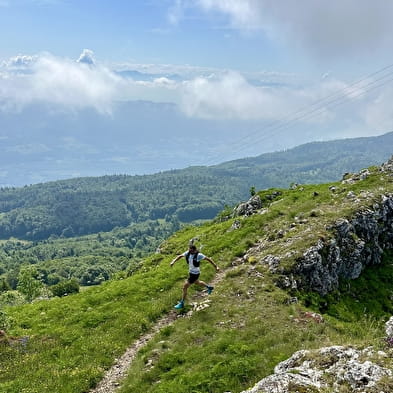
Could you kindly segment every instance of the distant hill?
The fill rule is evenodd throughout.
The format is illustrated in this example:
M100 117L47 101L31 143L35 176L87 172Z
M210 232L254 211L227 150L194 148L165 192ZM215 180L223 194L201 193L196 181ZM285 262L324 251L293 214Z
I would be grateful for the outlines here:
M216 175L242 177L247 178L248 182L261 189L273 187L286 187L292 182L305 184L322 183L337 180L346 172L354 172L371 165L379 165L390 157L393 153L393 131L381 136L346 139L323 142L308 143L285 151L263 154L259 156L230 161L213 167Z
M192 222L196 220L213 218L226 205L231 205L247 197L252 186L261 189L273 187L287 187L292 183L319 183L338 180L344 172L358 170L364 167L382 163L393 154L393 132L380 136L310 143L285 151L232 161L209 167L194 167L141 176L133 176L123 175L79 178L45 183L19 188L4 188L0 190L0 239L6 239L10 237L33 240L42 240L54 236L72 237L112 230L116 227L123 227L148 220L164 219L168 221Z

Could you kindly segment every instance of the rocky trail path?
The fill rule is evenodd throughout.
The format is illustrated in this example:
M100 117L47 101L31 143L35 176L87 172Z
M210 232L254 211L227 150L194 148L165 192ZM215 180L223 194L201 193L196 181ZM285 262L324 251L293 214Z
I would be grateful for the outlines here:
M170 311L160 319L157 322L150 331L143 335L132 344L120 358L116 360L114 364L105 374L103 378L96 387L88 393L113 393L121 386L121 381L125 378L132 363L141 348L145 346L161 329L172 324L179 318L190 317L194 311L199 311L209 306L209 300L205 300L200 302L194 300L204 299L208 296L206 290L195 294L191 299L195 301L192 304L192 309L186 313L179 313L174 310ZM223 278L226 272L225 270L220 270L210 282L211 285L216 286Z

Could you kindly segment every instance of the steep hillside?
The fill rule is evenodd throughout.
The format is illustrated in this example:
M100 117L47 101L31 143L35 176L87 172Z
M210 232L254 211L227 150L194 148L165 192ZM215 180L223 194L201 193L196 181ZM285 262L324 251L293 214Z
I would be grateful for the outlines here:
M377 365L382 371L378 377L359 379L361 392L393 391L393 377L384 371L393 368L391 342L384 340L384 321L393 314L391 287L393 276L393 260L391 252L393 241L393 161L382 167L375 167L355 175L348 176L344 182L260 191L254 198L236 209L239 215L232 218L230 210L224 211L216 222L186 228L175 234L162 244L159 252L146 259L140 269L127 279L108 282L79 294L12 308L5 308L0 320L7 331L0 344L1 369L0 390L5 393L34 392L83 393L96 386L112 363L136 341L149 338L130 366L128 378L121 381L120 393L195 393L242 392L273 372L275 366L299 350L311 350L334 345L351 346L359 350L358 362ZM175 255L183 251L191 238L195 238L203 253L213 258L223 271L214 278L213 268L208 264L202 265L202 280L216 282L215 291L208 298L200 289L192 287L185 312L175 313L172 307L179 298L187 268L180 262L170 269L169 264ZM321 389L300 387L292 381L283 392L308 391L333 392L333 380L327 379ZM302 361L309 360L321 367L334 362L333 355L320 356L317 351L305 353ZM147 335L163 315L173 320L152 335ZM354 391L350 381L343 378L336 387L341 393ZM360 351L369 346L380 352ZM255 388L252 393L265 391Z
M130 176L122 175L93 178L80 178L34 185L20 188L0 188L0 239L7 239L11 237L35 241L47 239L52 236L73 237L96 233L150 220L165 219L169 221L191 222L201 219L211 219L226 205L230 205L248 197L251 186L260 189L272 187L287 187L292 183L319 183L337 180L345 171L356 171L368 166L381 163L391 155L390 148L393 143L393 132L379 137L360 138L307 144L287 151L262 155L258 157L234 161L211 167L194 167L142 176Z

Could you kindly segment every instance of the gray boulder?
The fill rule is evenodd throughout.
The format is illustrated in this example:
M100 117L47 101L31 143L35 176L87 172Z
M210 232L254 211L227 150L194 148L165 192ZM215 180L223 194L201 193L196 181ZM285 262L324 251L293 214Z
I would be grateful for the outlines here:
M258 195L254 195L246 202L239 204L234 210L233 215L234 217L241 216L249 216L256 213L256 211L257 211L262 208L262 203L261 199Z
M339 393L344 385L354 392L369 392L376 388L381 378L393 378L393 371L383 366L388 354L381 352L376 352L372 349L357 350L349 347L337 346L331 346L312 351L304 350L296 352L293 356L277 365L274 370L274 374L263 379L252 388L241 393L289 393L297 391L302 391L308 388L314 388L316 392L320 389L334 393ZM363 360L372 357L373 361Z

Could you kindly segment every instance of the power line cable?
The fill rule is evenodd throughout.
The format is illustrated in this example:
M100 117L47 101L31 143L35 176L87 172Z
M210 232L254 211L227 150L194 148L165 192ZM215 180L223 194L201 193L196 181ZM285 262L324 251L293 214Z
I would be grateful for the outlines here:
M346 87L343 91L338 93L332 94L316 102L310 106L305 109L307 109L316 106L314 109L305 111L306 110L299 110L292 115L301 114L300 116L290 118L289 120L282 122L277 122L277 121L269 126L275 131L281 128L288 128L287 126L294 122L315 116L314 113L319 114L328 108L333 106L337 106L337 101L339 105L340 104L345 101L347 101L367 92L373 90L377 87L381 86L381 83L375 87L372 86L377 82L384 79L393 74L393 72L389 72L389 73L377 79L372 81L365 85L361 86L360 95L359 92L359 88L354 89L354 86L366 80L371 76L364 78ZM370 75L375 75L393 66L393 64L379 71ZM351 92L351 97L348 97L347 92ZM384 81L389 83L390 80ZM366 88L371 86L371 88L367 89ZM250 138L250 135L246 136ZM265 129L269 127L264 127Z
M373 87L376 82L384 79L393 74L393 72L391 72L363 86L360 92L353 88L357 84L363 82L367 78L360 80L344 89L343 92L335 93L316 102L307 108L319 105L319 106L310 111L300 110L290 115L286 116L286 118L290 118L286 121L282 122L275 121L262 129L270 129L272 131L276 131L279 129L285 129L293 123L298 121L304 119L320 114L329 107L327 104L331 107L342 103L350 98L352 99L358 96L374 89L390 81L390 79L381 84ZM237 151L241 151L244 147L248 147L247 139L259 132L262 128L258 128L255 132L244 137L239 142L243 142L243 146L236 142ZM260 138L255 139L252 141L258 140L260 141L269 137L274 134L265 134ZM392 66L384 67L384 69L374 73L371 76L381 72ZM346 91L350 91L352 96L348 98ZM296 117L289 117L298 114L300 115ZM335 98L328 101L328 99L333 97ZM369 89L365 89L365 87L370 87ZM324 106L320 105L324 102Z
M242 151L244 148L249 146L245 141L264 130L276 131L280 129L286 129L294 123L307 118L320 114L328 108L332 106L336 106L344 102L357 97L383 85L384 84L391 81L392 79L385 80L383 83L373 86L377 81L382 81L393 74L393 71L390 72L364 85L357 87L356 86L368 80L374 76L382 73L393 67L393 63L360 79L349 85L342 90L331 94L319 100L308 106L288 114L280 121L276 120L265 126L259 127L252 132L236 141L234 141L231 145L236 146L237 151ZM261 138L257 138L256 140L260 142L275 134L264 134ZM211 165L213 160L209 160L207 165ZM239 143L243 143L243 145L239 145ZM314 107L314 109L309 110ZM253 141L255 142L255 137Z
M296 122L300 120L306 120L321 114L327 109L330 109L339 105L346 104L350 100L357 98L390 82L393 80L393 78L386 79L384 78L390 75L393 75L393 71L383 78L380 78L371 83L367 84L368 89L361 89L358 91L353 91L351 97L347 97L343 96L329 102L329 106L326 108L324 107L317 108L296 118L289 122L279 124L272 130L275 131L289 128L292 124L290 123ZM264 135L262 138L256 139L260 141L269 136L269 135ZM376 84L375 82L381 81L382 79L382 83ZM270 134L270 136L273 135L275 134Z

